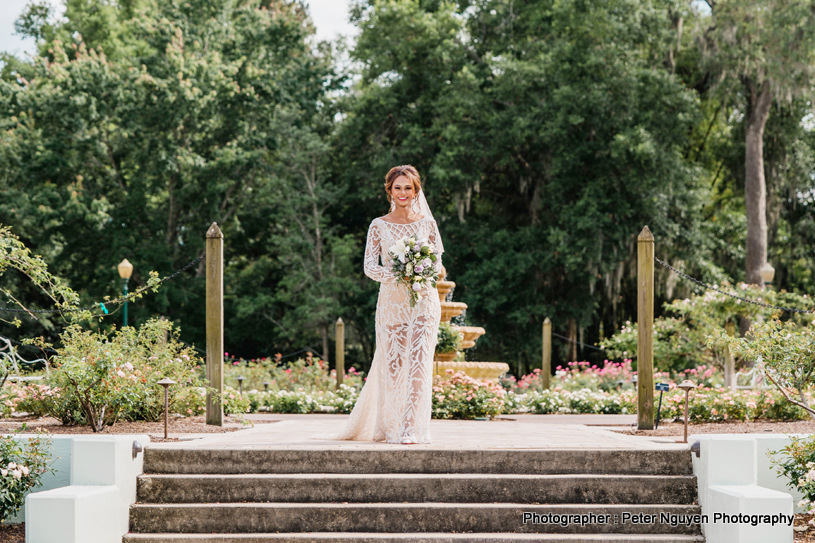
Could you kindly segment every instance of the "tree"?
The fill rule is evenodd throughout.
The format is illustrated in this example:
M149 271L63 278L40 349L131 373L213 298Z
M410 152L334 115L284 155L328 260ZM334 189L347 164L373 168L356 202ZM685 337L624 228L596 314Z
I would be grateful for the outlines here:
M280 110L297 112L284 122L304 123L320 106L319 102L331 89L331 56L311 44L310 28L302 5L281 1L195 0L184 2L69 0L66 20L41 37L41 55L33 61L30 78L0 82L0 117L2 148L0 152L0 220L36 249L60 276L68 278L85 301L119 289L114 265L124 257L137 264L132 283L143 285L146 271L154 268L164 275L194 259L203 251L204 233L211 221L219 222L227 238L227 261L247 244L240 239L246 221L262 216L260 238L268 237L277 225L268 219L280 202L255 198L276 181L279 156ZM196 281L177 281L132 309L137 322L156 312L183 321L183 337L189 342L203 340L203 267ZM243 267L264 255L246 252L237 260ZM243 330L230 328L229 344L237 344L244 337ZM274 292L279 275L270 269L271 282L264 287ZM268 349L277 340L273 335L263 340Z
M746 252L746 282L763 286L760 270L767 261L767 191L764 157L764 131L774 99L789 100L796 95L811 93L815 72L815 13L811 2L803 0L708 0L711 11L710 23L701 38L720 77L738 80L742 90L745 121L745 149L744 160L747 227Z
M413 163L424 175L427 194L445 240L444 264L457 285L455 299L469 304L467 318L488 329L473 357L504 357L522 372L539 358L539 325L547 315L577 338L590 327L595 335L602 321L610 331L630 309L626 306L635 235L646 222L658 234L662 250L685 255L695 244L705 188L697 181L698 171L684 155L698 112L698 101L662 64L676 39L672 2L629 0L584 3L475 1L458 4L426 1L373 0L358 3L355 14L361 33L354 53L363 67L362 78L346 121L340 127L337 140L338 174L346 180L348 200L344 222L361 231L378 208L386 209L379 181L392 164Z

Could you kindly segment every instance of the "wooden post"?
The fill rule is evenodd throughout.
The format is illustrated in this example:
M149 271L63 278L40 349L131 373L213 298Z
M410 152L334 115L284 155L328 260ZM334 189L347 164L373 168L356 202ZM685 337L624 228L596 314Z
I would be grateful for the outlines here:
M206 233L206 375L209 386L216 391L207 393L206 416L206 423L210 425L223 426L223 409L220 397L223 392L223 363L224 349L223 330L224 326L223 309L223 233L214 221Z
M548 317L543 321L542 332L542 360L541 377L544 389L548 389L550 386L551 372L551 340L552 326L551 321Z
M345 368L344 352L345 350L344 346L345 340L344 323L340 316L337 321L335 330L336 352L336 360L335 364L337 384L337 388L338 390L343 383Z
M729 388L735 391L736 389L735 361L728 345L725 348L725 359L724 384L725 388ZM735 337L735 324L732 322L728 322L725 326L726 333L731 337Z
M654 237L646 225L638 237L638 279L637 283L638 297L638 349L637 353L638 401L637 420L639 430L652 430L654 425L653 338L654 308Z

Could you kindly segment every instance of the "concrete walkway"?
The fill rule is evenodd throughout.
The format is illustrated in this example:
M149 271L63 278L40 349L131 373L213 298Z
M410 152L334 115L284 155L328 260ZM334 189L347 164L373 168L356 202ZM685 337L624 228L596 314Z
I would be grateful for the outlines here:
M246 419L255 423L253 427L229 433L186 436L185 441L151 444L150 447L210 449L403 449L407 447L414 449L629 449L650 450L681 449L689 446L675 441L671 438L648 438L621 434L607 429L609 426L628 427L635 423L635 415L508 415L489 421L432 420L431 426L432 445L401 445L356 441L340 441L332 439L347 421L348 415L325 414L292 415L280 414L247 415Z

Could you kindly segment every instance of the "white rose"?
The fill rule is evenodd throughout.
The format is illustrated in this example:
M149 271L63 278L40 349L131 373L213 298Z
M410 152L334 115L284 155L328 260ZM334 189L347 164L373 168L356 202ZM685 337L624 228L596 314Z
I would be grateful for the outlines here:
M22 475L22 472L19 470L14 470L10 473L12 473L13 477L17 479L21 479Z
M23 466L20 468L23 474L23 475L28 476L30 472L29 468L27 466Z
M11 470L16 469L17 465L16 463L12 462L7 465L7 469Z
M0 474L4 477L8 475L8 470L4 469L0 469Z

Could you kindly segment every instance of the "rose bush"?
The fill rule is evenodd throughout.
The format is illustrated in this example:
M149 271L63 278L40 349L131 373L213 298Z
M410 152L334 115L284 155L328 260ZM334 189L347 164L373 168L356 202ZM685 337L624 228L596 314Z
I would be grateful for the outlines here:
M815 436L809 436L803 437L791 436L789 445L778 451L770 451L771 462L776 466L778 473L787 479L789 488L796 489L802 493L804 498L797 505L805 509L804 514L815 515Z
M243 390L265 390L264 382L270 391L276 391L280 390L291 391L301 388L309 392L324 391L333 391L336 387L336 373L334 369L329 370L326 362L308 353L305 358L296 360L287 364L282 362L282 357L254 359L250 360L240 359L229 359L225 365L224 383L237 389L238 385L237 376L243 376ZM357 371L352 367L347 370L343 379L345 384L354 387L361 387L363 382L363 374Z
M0 436L0 521L5 522L15 515L24 503L25 495L40 484L42 475L49 471L50 458L48 451L50 444L50 440L47 434L39 432L34 437L26 440L17 440L14 435Z
M128 327L108 333L87 331L75 325L68 327L62 335L62 344L53 360L54 369L47 380L47 385L30 385L18 395L19 401L16 408L39 414L47 413L67 424L89 424L93 431L97 432L121 419L156 421L163 417L164 401L163 388L155 383L167 376L178 383L169 388L171 409L175 409L177 404L195 403L204 383L198 376L195 367L200 364L193 351L179 342L170 322L154 318L138 328Z
M454 372L448 369L445 377L435 376L432 391L432 418L452 419L493 418L504 412L506 404L505 399L507 393L500 385L476 380L461 372Z

